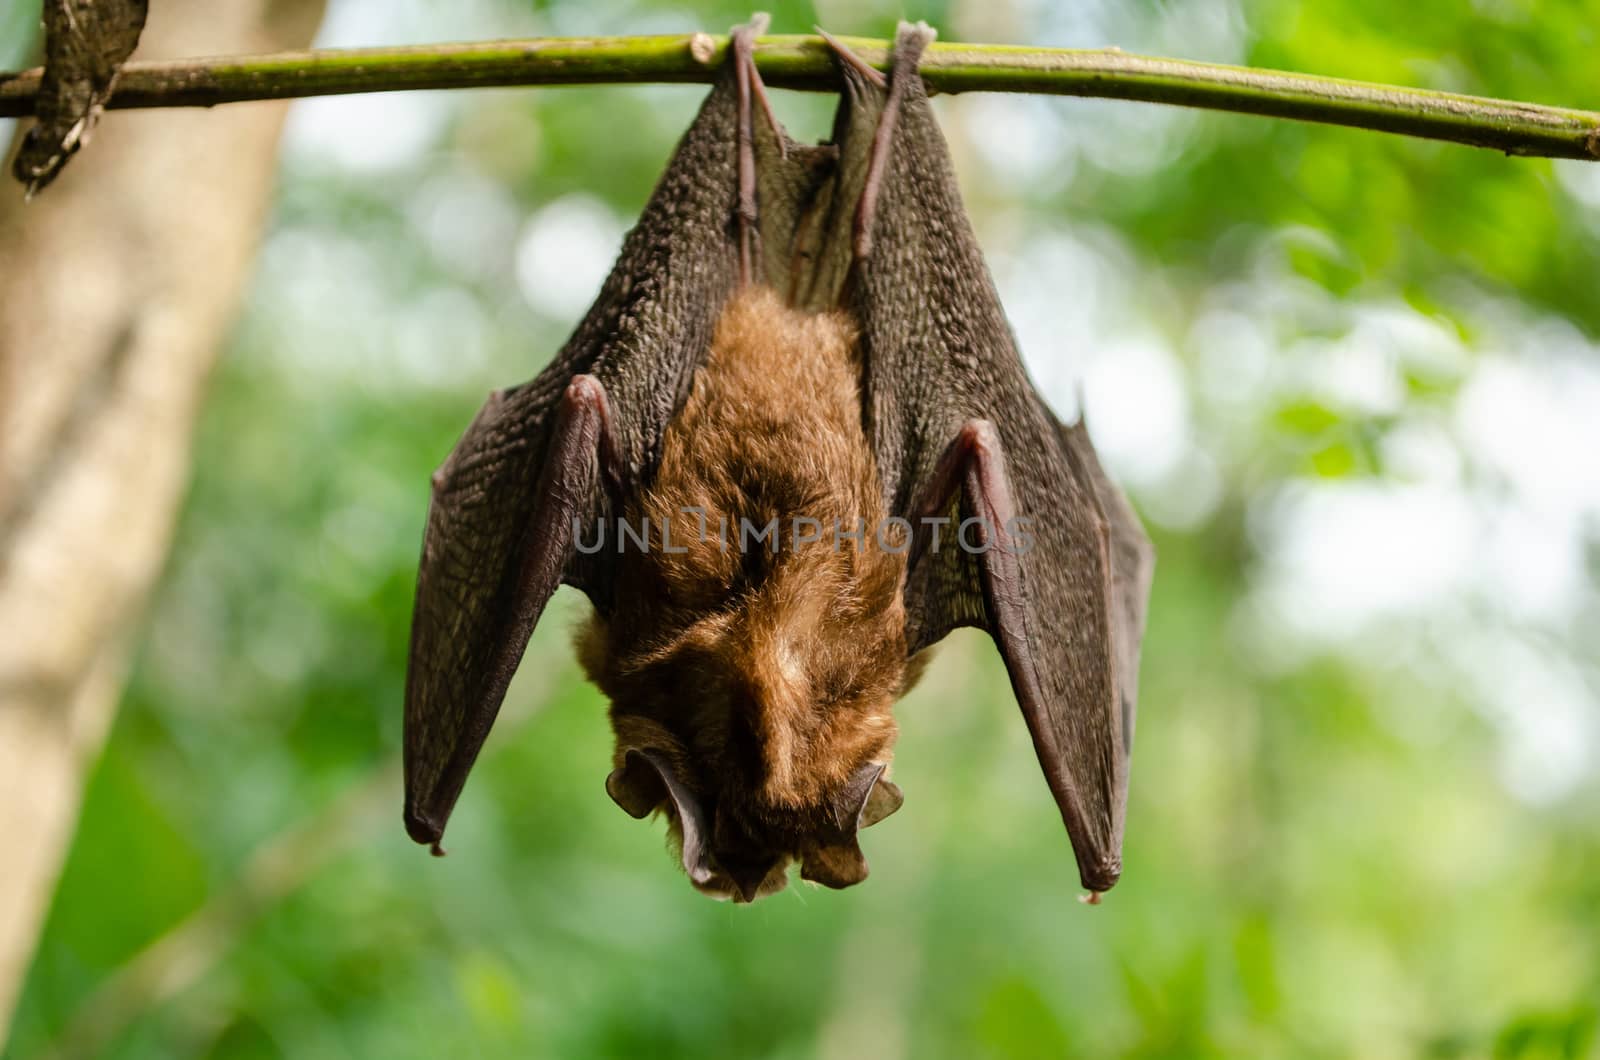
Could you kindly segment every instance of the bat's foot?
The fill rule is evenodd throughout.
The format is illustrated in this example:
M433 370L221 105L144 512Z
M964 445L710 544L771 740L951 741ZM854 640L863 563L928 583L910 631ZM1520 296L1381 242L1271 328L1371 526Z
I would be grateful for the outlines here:
M442 846L440 842L436 841L430 845L430 854L434 857L443 857L447 855L447 851Z
M743 93L747 90L750 96L759 103L769 127L783 149L785 138L765 86L754 61L754 38L764 35L770 23L770 16L765 13L756 13L747 24L734 29L731 34L734 59L740 66L740 75L744 82L741 92L741 101L744 105Z
M1102 892L1095 891L1091 891L1078 897L1078 902L1088 905L1098 905L1102 904Z

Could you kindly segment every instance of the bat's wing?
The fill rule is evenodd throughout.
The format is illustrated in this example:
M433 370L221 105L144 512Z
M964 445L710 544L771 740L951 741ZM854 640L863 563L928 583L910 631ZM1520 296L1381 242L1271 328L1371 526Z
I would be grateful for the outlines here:
M654 473L663 428L686 399L694 372L710 345L715 322L738 280L739 248L736 221L740 87L731 62L685 134L592 308L551 364L529 383L493 394L435 476L417 587L407 679L404 733L407 828L418 842L436 843L494 718L534 626L556 586L563 581L585 590L602 613L608 613L612 592L609 556L576 554L573 537L578 527L592 541L596 520L617 514L616 491L601 488L596 449L606 449L605 470L622 491Z
M1029 381L960 198L948 154L915 66L932 33L925 27L901 26L888 92L845 64L846 96L838 126L840 197L869 204L854 217L856 258L841 298L862 321L866 418L891 512L914 521L931 510L954 518L937 543L914 550L906 591L910 648L919 651L962 624L986 627L999 645L1046 776L1073 841L1082 880L1093 892L1107 889L1119 876L1138 636L1142 625L1149 550L1134 516L1100 471L1085 436L1061 427ZM956 533L960 519L993 520L1019 518L1021 536L978 525L963 543ZM874 173L872 141L889 139Z
M1091 482L1109 527L1112 594L1109 601L1125 753L1131 753L1135 724L1140 650L1146 623L1146 611L1154 571L1155 551L1129 501L1103 470L1093 448L1081 413L1078 422L1069 427L1057 421L1058 432L1075 473Z

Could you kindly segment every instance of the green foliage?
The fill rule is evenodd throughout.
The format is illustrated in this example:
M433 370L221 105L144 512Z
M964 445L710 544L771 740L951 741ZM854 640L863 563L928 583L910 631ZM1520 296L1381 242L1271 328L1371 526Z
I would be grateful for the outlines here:
M1434 641L1402 622L1304 644L1253 610L1275 560L1267 516L1285 493L1394 484L1393 439L1451 416L1485 338L1485 302L1600 334L1596 206L1574 191L1591 173L1366 133L1102 102L1053 101L1038 111L1060 164L1034 182L998 170L964 101L944 111L979 227L1001 265L1038 232L1083 233L1101 274L1130 276L1117 327L1145 327L1172 352L1195 436L1220 471L1219 497L1195 520L1155 519L1185 476L1130 476L1161 551L1144 662L1124 879L1098 909L1077 904L1074 862L992 646L976 633L955 635L898 713L905 810L864 836L872 879L840 894L802 886L748 908L697 897L663 850L662 824L628 819L602 793L610 752L602 698L579 678L567 640L585 605L563 594L543 622L450 829L450 858L433 861L403 835L397 767L408 612L430 476L488 389L529 377L573 322L518 286L519 225L581 193L624 219L637 210L702 90L599 88L459 94L427 149L366 169L293 148L257 283L201 424L195 482L126 700L93 781L6 1055L32 1058L67 1040L112 1057L1298 1056L1577 1057L1593 1055L1600 976L1600 847L1592 772L1558 799L1523 800L1502 782L1503 725L1439 659L1471 629L1553 651L1596 626L1593 588L1567 630L1526 630L1441 599L1429 613L1458 622ZM1581 106L1592 79L1597 3L1425 5L1397 21L1392 3L1195 2L1086 7L1082 23L1016 13L1015 40L1173 52L1172 20L1243 26L1232 60ZM125 1020L96 991L129 991L128 961L197 914L224 911L214 949L155 996L135 991ZM778 4L774 29L887 34L899 7ZM1272 348L1254 376L1207 345L1195 323L1220 308L1253 321ZM1355 398L1313 371L1340 347L1381 352L1392 401ZM688 14L648 4L617 7L606 32L726 25L746 15L727 3ZM506 2L507 33L564 29L583 4ZM982 6L956 2L907 8L948 28L984 30ZM315 835L263 878L256 853L303 824ZM802 132L825 130L825 101L781 99ZM1357 333L1360 313L1400 314L1412 329ZM1291 616L1317 624L1322 604L1307 599ZM461 36L436 12L431 37Z

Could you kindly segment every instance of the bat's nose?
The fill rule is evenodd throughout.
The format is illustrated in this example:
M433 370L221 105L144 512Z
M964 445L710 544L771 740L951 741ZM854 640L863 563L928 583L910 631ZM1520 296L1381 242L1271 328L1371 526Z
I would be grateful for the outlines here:
M759 895L761 887L773 866L760 864L730 865L724 863L723 868L726 875L732 882L735 888L733 896L736 902L747 903L753 902Z

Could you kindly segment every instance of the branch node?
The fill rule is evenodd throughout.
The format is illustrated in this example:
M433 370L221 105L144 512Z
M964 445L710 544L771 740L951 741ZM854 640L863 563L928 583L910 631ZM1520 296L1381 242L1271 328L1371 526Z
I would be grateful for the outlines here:
M712 36L703 32L696 32L691 35L688 46L691 57L702 66L710 65L716 54L716 42Z

